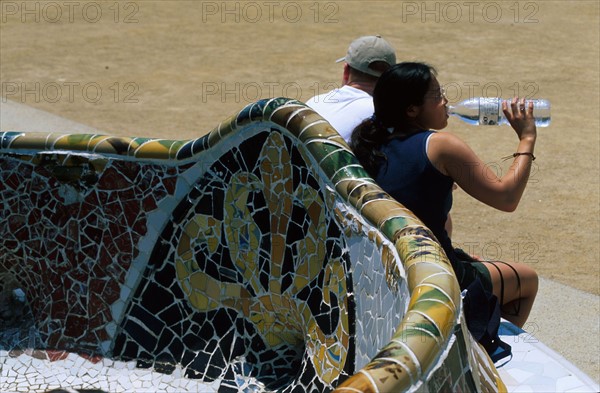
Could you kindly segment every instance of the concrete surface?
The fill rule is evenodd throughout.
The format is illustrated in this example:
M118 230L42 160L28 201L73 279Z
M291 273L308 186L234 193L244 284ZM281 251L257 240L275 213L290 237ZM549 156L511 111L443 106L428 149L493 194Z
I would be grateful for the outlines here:
M536 302L525 328L532 340L538 340L561 355L590 377L596 383L600 383L600 296L584 292L547 279L541 278ZM82 133L91 133L102 132L91 127L0 97L0 131L24 131Z
M94 133L99 131L93 128L44 111L39 110L26 105L9 100L4 97L0 97L0 131L45 132L85 133Z

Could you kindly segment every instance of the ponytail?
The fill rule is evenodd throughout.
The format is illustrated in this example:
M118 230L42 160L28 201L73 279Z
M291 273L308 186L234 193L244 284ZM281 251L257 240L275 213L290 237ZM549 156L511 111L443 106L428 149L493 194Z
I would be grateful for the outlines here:
M375 178L381 163L387 159L384 153L381 152L380 147L389 137L389 133L385 127L373 116L366 119L362 122L353 130L349 144L360 163L371 177Z

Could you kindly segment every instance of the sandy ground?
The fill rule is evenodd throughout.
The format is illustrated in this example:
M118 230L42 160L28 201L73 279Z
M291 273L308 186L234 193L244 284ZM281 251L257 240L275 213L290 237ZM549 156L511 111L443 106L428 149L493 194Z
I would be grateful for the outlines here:
M350 41L361 35L381 33L396 47L399 60L423 60L435 66L452 102L476 96L548 98L552 104L552 125L539 131L535 165L528 188L516 213L496 212L457 190L454 209L455 241L476 254L531 264L542 277L597 296L600 292L600 121L600 4L597 0L445 2L399 1L263 1L254 2L220 1L0 1L0 73L1 99L28 105L96 128L107 134L182 139L195 138L211 130L222 120L256 99L282 95L303 100L340 84L342 66L333 62L344 55ZM501 158L514 152L518 142L510 127L472 127L452 118L448 129L465 139L483 159L499 172L509 167ZM598 354L592 356L592 376L598 380ZM598 307L590 310L598 321ZM597 322L592 334L598 335Z

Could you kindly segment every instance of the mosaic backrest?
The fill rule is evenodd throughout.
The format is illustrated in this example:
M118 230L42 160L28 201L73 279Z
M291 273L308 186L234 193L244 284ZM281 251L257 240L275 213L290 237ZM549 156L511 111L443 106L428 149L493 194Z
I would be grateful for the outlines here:
M253 103L200 139L181 141L87 135L0 132L0 272L4 290L23 288L44 347L128 360L167 374L178 367L189 377L236 391L335 391L344 392L471 390L495 391L503 386L493 365L465 329L460 310L460 292L449 263L431 233L413 214L382 191L366 174L340 136L320 116L298 101L279 98Z

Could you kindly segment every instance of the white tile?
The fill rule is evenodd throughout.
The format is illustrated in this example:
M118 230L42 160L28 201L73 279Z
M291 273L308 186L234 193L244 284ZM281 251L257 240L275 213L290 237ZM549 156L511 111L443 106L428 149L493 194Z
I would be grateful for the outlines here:
M519 384L521 384L525 381L532 377L535 374L529 371L521 369L516 369L512 368L510 373L511 377Z
M562 392L581 391L584 387L581 380L573 375L568 375L570 376L559 378L556 382L556 390Z
M559 392L556 387L555 380L551 378L538 375L535 375L523 382L524 385L529 386L537 392Z

